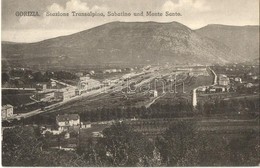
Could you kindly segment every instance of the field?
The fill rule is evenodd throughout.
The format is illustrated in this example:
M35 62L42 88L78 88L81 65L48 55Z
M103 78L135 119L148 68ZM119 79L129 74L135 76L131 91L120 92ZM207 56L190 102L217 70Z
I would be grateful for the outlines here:
M87 145L87 141L88 139L93 137L93 133L96 132L100 132L104 130L106 128L110 126L107 124L93 124L92 123L91 128L84 129L80 129L79 140L80 146L85 146Z
M30 99L30 96L34 95L33 94L33 92L31 91L16 91L2 90L2 105L9 104L13 105L14 106L18 106L29 103L34 102Z
M257 119L253 119L246 116L237 117L233 117L229 116L230 117L218 116L214 116L210 117L202 117L186 118L164 119L149 119L143 120L129 121L127 122L135 131L140 132L147 136L151 138L155 138L157 136L162 134L171 124L180 120L186 120L195 122L197 127L199 131L203 133L219 135L231 137L259 131L259 120Z

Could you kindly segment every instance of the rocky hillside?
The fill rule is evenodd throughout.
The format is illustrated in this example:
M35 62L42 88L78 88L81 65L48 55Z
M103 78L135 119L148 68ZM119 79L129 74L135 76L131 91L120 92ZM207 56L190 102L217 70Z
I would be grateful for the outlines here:
M259 26L232 26L220 25L216 25L212 24L214 25L209 25L195 31L199 34L205 37L207 37L222 43L226 45L237 55L239 55L245 58L247 62L251 62L251 61L256 59L259 60Z
M118 63L141 64L166 63L166 62L179 64L196 63L205 64L233 62L234 60L241 61L245 60L239 55L235 55L227 45L221 43L217 40L213 40L202 35L179 23L175 22L167 23L145 22L113 22L74 34L50 39L35 43L2 43L2 53L3 63L10 64L11 61L22 64L25 63L31 65L50 65L73 66L91 64Z

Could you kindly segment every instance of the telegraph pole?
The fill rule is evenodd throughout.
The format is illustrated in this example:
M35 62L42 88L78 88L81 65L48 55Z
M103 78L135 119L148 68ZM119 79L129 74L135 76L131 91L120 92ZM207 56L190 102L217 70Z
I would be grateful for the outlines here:
M175 89L174 87L174 92L177 93L176 82L176 73L175 76L175 81L174 79L175 83L174 85Z
M197 100L196 89L193 90L192 100L192 104L195 109L197 105Z
M184 81L182 84L182 92L185 93L186 93L184 90Z

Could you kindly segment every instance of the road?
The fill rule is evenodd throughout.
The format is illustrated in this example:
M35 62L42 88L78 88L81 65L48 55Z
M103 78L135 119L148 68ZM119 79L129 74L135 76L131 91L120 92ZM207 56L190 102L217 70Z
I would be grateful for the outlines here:
M147 108L149 108L154 102L155 104L155 101L164 96L165 96L166 93L162 93L161 95L155 98L149 103L146 105L144 106Z
M209 67L208 67L211 72L213 73L214 77L214 81L212 86L217 85L217 76L215 72Z
M192 103L193 107L196 107L197 105L197 89L202 88L213 86L217 85L217 76L215 72L209 67L207 68L213 73L214 77L213 84L208 86L200 86L196 88L193 89L193 102Z
M254 94L256 95L247 95L241 96L231 97L223 99L223 100L227 100L238 99L253 98L255 98L259 97L259 94Z
M60 84L64 86L71 87L76 87L74 86L70 85L66 83L53 79L50 79L50 80Z
M32 91L36 91L36 88L0 88L3 90L21 90Z

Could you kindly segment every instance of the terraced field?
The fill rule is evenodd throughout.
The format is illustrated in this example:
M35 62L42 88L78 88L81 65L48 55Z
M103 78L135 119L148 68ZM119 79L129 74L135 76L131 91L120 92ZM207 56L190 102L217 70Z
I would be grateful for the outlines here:
M127 122L134 130L142 133L148 136L149 137L154 138L158 135L162 134L171 124L180 120L186 120L195 122L197 127L198 131L202 133L207 133L219 135L237 136L240 135L247 133L258 132L260 129L259 123L259 119L255 118L249 118L245 116L245 117L236 118L238 117L221 118L219 117L201 118L196 117L194 118L188 118L166 119L153 119L139 120L128 122Z

